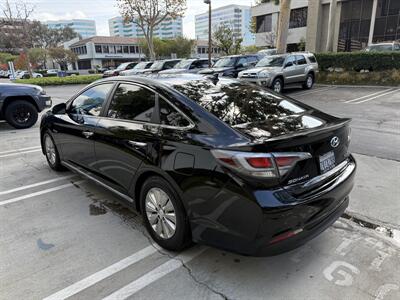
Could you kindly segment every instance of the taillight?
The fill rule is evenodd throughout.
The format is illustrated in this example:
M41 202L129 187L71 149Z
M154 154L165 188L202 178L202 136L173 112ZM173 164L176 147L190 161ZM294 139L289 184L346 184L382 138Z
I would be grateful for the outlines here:
M211 152L220 164L226 167L248 175L259 177L274 178L281 177L290 171L295 165L299 161L311 158L312 157L310 153L302 152L258 153L234 151L222 150L211 150Z

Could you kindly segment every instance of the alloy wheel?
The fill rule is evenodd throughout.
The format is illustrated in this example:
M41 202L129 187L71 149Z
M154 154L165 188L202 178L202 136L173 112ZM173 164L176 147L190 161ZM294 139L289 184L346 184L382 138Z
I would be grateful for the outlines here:
M163 239L168 239L172 237L175 233L176 229L176 214L175 209L171 200L166 192L159 188L151 188L147 193L145 200L145 206L146 216L153 230L157 235L159 237Z
M307 78L307 82L306 83L308 88L311 88L313 84L313 78L310 74Z
M274 85L274 90L275 92L280 93L282 89L282 87L280 81L276 81Z
M53 142L50 136L46 135L45 140L45 148L46 156L49 162L53 165L55 165L56 161L56 150Z

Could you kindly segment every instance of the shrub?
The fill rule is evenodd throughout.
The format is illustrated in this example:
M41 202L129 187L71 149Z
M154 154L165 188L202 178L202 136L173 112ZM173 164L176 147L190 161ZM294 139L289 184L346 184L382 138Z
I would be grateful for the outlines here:
M22 79L16 80L17 83L21 83L32 84L41 86L56 85L81 84L88 84L93 82L101 78L103 76L99 75L79 75L79 76L57 77L46 77L40 78Z
M358 71L362 70L379 71L396 69L400 68L400 52L341 52L337 53L320 53L316 54L317 62L318 60L320 70L325 71L331 68L342 68L347 71Z
M382 86L386 85L395 86L400 86L400 70L396 69L392 70L369 72L362 73L353 71L337 72L331 72L321 71L318 75L317 82L323 84L348 85L377 85Z

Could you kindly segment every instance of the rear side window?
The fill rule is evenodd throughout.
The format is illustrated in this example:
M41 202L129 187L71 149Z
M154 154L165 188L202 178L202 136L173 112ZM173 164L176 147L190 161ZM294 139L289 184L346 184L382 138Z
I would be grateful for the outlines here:
M108 111L107 116L111 118L123 119L128 120L144 122L151 122L154 114L155 100L155 94L151 91L142 87L136 85L130 84L120 84L117 88L113 97Z
M312 55L308 56L308 57L311 63L316 63L317 62L315 56L313 55Z
M174 67L178 62L179 61L169 61L164 64L164 69L170 69Z
M298 65L302 65L307 64L305 57L302 55L296 55L297 63Z
M73 101L69 112L72 114L86 115L95 116L99 116L103 105L107 97L113 86L113 83L97 85L93 87L88 89L81 94Z
M186 127L190 125L189 121L180 113L172 106L164 100L160 98L159 99L160 120L160 124L169 126L178 127Z

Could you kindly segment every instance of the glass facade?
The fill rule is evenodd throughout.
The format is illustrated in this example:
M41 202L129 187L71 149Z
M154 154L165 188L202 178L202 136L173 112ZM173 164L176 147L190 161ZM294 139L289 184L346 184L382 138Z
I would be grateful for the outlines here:
M293 9L291 10L290 15L290 19L289 28L296 28L305 27L307 26L308 8L306 7L302 7L304 8Z
M356 51L365 48L368 44L369 33L372 13L373 0L350 0L352 1L342 2L341 16L338 46L338 51Z
M391 41L395 40L400 39L400 0L378 0L374 32L373 38L373 42Z
M258 33L271 32L272 30L272 14L266 14L268 15L257 16L256 19L256 32Z
M372 13L373 4L373 0L351 0L342 3L340 29L339 34L338 51L356 51L365 48L368 44ZM386 41L391 41L400 39L400 0L378 0L373 38L374 43Z

